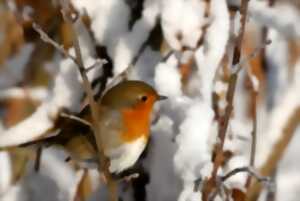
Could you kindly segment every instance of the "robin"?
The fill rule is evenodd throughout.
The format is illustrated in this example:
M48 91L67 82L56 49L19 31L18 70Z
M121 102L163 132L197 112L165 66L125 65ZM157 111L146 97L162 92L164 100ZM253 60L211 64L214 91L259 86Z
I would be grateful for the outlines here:
M118 174L134 165L145 148L149 139L150 126L151 122L151 114L153 109L154 103L167 98L158 94L154 88L142 81L124 81L109 89L99 101L100 107L99 106L100 119L100 130L104 153L110 162L109 171L114 174ZM96 151L96 144L91 132L90 127L88 133L84 125L75 125L74 122L68 125L56 136L43 140L49 144L61 145L70 152L70 157L76 161L88 162L97 160ZM90 108L88 107L79 114L79 118L89 122L91 121L91 115Z

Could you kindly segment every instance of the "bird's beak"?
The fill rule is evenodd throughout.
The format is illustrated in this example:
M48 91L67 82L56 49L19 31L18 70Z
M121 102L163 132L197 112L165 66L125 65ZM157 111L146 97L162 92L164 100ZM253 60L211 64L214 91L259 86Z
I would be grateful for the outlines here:
M158 99L159 101L164 100L168 98L167 96L159 95L158 94Z

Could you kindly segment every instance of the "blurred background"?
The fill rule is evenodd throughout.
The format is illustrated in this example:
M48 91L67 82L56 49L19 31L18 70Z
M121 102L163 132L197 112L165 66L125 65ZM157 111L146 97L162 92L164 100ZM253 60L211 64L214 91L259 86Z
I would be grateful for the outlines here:
M88 67L98 59L105 59L106 63L99 69L94 69L89 75L97 91L125 70L128 79L143 80L156 87L158 91L170 97L168 101L157 108L151 130L152 138L146 155L140 161L143 167L143 176L135 181L119 185L119 196L124 200L137 200L166 201L177 200L188 201L200 200L204 189L194 191L194 180L209 178L211 171L214 145L218 142L217 135L228 103L226 97L233 65L232 60L236 40L240 27L240 12L241 2L237 0L220 1L214 0L180 0L176 2L169 0L118 0L104 1L71 0L71 8L77 12L82 23L76 29L79 35L83 51L84 61ZM254 121L257 136L254 166L259 174L270 177L272 181L271 187L267 185L250 200L274 200L297 201L300 194L300 163L298 163L300 134L299 124L300 120L300 0L251 0L248 5L245 32L242 42L241 57L243 68L239 74L233 104L233 109L225 141L223 161L219 175L224 174L238 167L249 166ZM42 131L52 128L60 110L65 109L71 112L78 112L83 107L85 98L80 79L72 62L51 45L44 42L32 26L33 22L39 25L44 32L66 50L72 52L72 42L70 25L63 21L59 0L2 0L0 4L0 136L0 140L12 139L11 144L16 143L19 135L28 142L42 135ZM37 147L16 148L0 151L0 201L71 200L106 200L107 190L100 180L96 169L87 170L72 162L65 162L66 152L62 148L52 147L43 150L39 172L34 170L37 153ZM224 196L230 197L234 200L246 200L245 195L251 196L250 187L244 186L248 174L243 173L233 177L224 183L230 195L218 195L215 200L225 200ZM48 111L38 115L47 116L54 114L52 123L46 124L41 116L35 116L38 111ZM5 138L8 134L12 136L15 132L17 137ZM133 66L130 72L126 72L127 66ZM39 124L46 126L35 129ZM271 43L266 45L268 39Z

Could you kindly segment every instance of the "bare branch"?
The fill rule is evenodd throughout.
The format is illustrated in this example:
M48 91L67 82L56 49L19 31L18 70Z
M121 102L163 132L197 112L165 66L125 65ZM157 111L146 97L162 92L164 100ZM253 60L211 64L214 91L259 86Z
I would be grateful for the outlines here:
M214 165L212 175L213 178L216 178L217 172L221 164L223 152L223 150L226 134L230 119L231 114L233 110L233 102L235 91L238 75L239 70L231 74L229 81L228 91L226 95L227 106L225 109L225 115L221 118L222 120L220 121L218 137L219 137L220 141L221 142L216 145L216 156L214 160ZM247 9L249 0L242 0L241 13L242 17L241 18L241 28L239 32L234 50L233 61L233 66L237 65L240 61L241 51L241 49L245 26L247 13Z
M95 63L94 64L90 66L85 69L86 73L87 73L93 69L99 67L101 67L105 64L107 64L107 61L104 59L96 59Z
M270 178L271 181L273 185L272 185L273 187L268 189L266 197L266 201L274 201L276 200L276 196L277 184L276 182L277 170L275 170Z
M92 128L92 124L89 122L81 118L71 114L66 114L68 113L61 112L59 115L62 117L74 120L75 121L79 122L90 127L91 128Z
M123 182L121 181L129 182L133 180L133 179L137 179L140 175L139 173L134 173L127 176L123 177L122 178L117 181L119 182Z
M76 57L76 63L83 81L83 85L88 98L89 104L91 108L93 128L95 138L99 154L99 163L100 171L103 171L106 177L109 191L109 196L111 201L118 201L117 194L116 184L113 180L108 169L109 163L107 159L104 154L103 147L103 143L101 138L100 127L100 117L98 111L99 111L99 107L94 99L94 94L90 83L86 74L81 52L78 36L75 29L74 23L76 23L79 18L70 10L68 1L61 0L62 9L61 11L63 15L65 21L70 25L72 34L72 39L75 51Z
M251 149L249 165L251 167L255 167L255 158L256 150L257 132L257 100L258 92L254 85L253 80L252 82L252 87L251 96L253 104L253 112L252 110L253 121L251 135L252 136ZM249 175L246 181L245 186L247 190L250 186L251 182L251 176L253 175ZM253 75L248 75L251 76L255 76ZM251 80L251 77L250 78Z
M173 50L170 50L166 55L162 57L161 62L166 62L170 57L171 56L175 53L174 52Z
M213 160L213 168L212 172L211 181L210 186L206 185L203 189L203 201L207 201L210 195L218 185L216 184L217 178L217 173L219 168L222 164L223 160L223 150L227 131L230 119L233 109L233 103L239 70L235 72L232 72L229 79L229 83L228 90L226 95L226 99L227 105L225 109L225 113L223 117L220 118L219 125L218 133L219 143L216 144L214 152L215 156ZM239 35L237 36L233 54L232 67L233 67L240 63L242 44L243 38L244 36L247 13L248 4L249 0L242 0L241 4L241 26L239 31Z
M40 168L40 166L42 155L42 149L43 149L42 145L39 145L36 151L36 156L35 160L34 167L35 172L39 172Z
M277 166L278 163L283 156L284 152L288 146L295 132L294 132L300 122L300 107L296 108L293 114L289 117L289 119L282 132L282 136L281 137L276 143L273 147L273 151L272 151L260 170L261 175L266 176L268 176L272 174ZM256 200L260 193L262 187L260 183L254 183L248 192L248 196L247 196L249 201L253 201Z
M239 32L239 33L236 39L236 43L234 51L233 60L233 65L235 65L239 63L240 61L242 46L243 39L245 30L246 20L247 16L248 4L250 0L242 0L241 5L240 11L241 15L240 23L241 25Z
M239 167L241 168L236 168L231 171L225 175L221 177L221 181L223 182L230 178L231 177L239 173L246 172L257 179L260 182L270 183L270 181L271 181L269 177L265 177L260 175L251 167Z
M86 74L86 72L91 68L85 68L83 61L80 47L77 33L76 33L74 24L79 20L78 14L71 11L69 7L69 1L61 0L63 19L70 25L72 34L72 39L74 47L76 57L72 56L60 45L49 37L37 24L33 24L34 30L38 32L42 40L47 43L51 45L68 58L69 58L75 63L78 68L83 81L83 85L86 93L88 97L90 108L91 106L92 120L93 118L92 124L92 128L94 132L96 140L98 150L99 154L99 167L102 172L103 170L107 180L110 193L110 201L117 201L116 186L115 182L113 182L112 178L108 169L108 161L105 156L102 149L102 142L100 136L100 128L99 121L100 117L97 111L99 111L98 106L94 98L94 94L92 90L91 85ZM87 125L91 126L90 124L82 120L69 115L61 114L61 115L81 122ZM98 65L97 61L92 67Z
M260 52L266 48L266 44L267 45L271 44L272 41L271 40L267 40L263 42L264 43L254 49L250 54L245 57L240 60L242 61L239 61L239 63L233 66L233 73L234 73L238 74L241 70L245 64L246 64L251 60L257 56Z
M35 23L34 22L32 26L34 30L38 33L39 33L41 40L42 40L46 43L50 44L51 45L61 53L72 60L73 62L77 64L76 58L67 52L63 47L63 46L60 45L55 41L48 36L42 29L38 24Z

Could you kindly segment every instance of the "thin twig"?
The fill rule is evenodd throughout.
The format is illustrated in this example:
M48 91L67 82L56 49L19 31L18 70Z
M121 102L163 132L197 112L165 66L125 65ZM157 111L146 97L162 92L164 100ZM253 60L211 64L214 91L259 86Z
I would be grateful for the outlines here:
M92 124L89 122L77 116L70 114L66 114L68 113L61 112L59 115L59 116L73 120L88 126L91 128L92 128Z
M85 170L82 170L82 172L77 172L77 176L75 185L77 185L73 188L75 188L73 193L75 193L71 196L73 196L73 199L69 199L74 201L83 200L81 197L80 193L80 189L83 184L82 184L84 181L85 177L89 176L88 175L88 173L87 169L83 169ZM79 173L79 177L78 175Z
M274 201L276 200L276 196L277 184L276 182L277 170L275 170L272 175L271 178L270 178L273 185L271 189L270 187L267 192L266 199L266 201Z
M252 138L251 147L250 157L249 166L251 167L255 167L255 160L256 150L257 132L257 99L258 93L255 88L253 81L252 84L252 90L251 94L253 105L253 122L251 134ZM248 189L250 187L251 181L251 175L249 175L247 179L245 184L245 188ZM254 76L253 74L252 76Z
M160 62L166 62L174 53L173 49L172 51L171 49L166 55L162 57Z
M261 51L265 49L267 45L271 44L272 41L271 40L267 40L265 41L260 45L253 50L250 54L242 58L239 62L239 63L233 66L233 73L234 73L238 74L241 70L245 64L246 64L251 60L257 56Z
M34 23L33 24L32 26L34 30L38 33L39 33L41 40L51 45L55 48L61 53L72 60L73 62L77 64L77 61L75 57L70 54L69 53L69 52L64 49L63 46L60 45L55 41L48 36L42 29L38 24Z
M39 172L40 168L40 166L42 155L42 149L43 149L42 145L39 145L36 151L36 156L35 160L34 167L35 172Z
M226 95L227 106L225 109L225 114L219 126L219 132L218 136L221 142L216 145L216 156L214 161L214 165L212 174L212 178L216 178L217 172L221 164L223 153L223 149L225 141L226 134L230 119L231 114L233 110L233 102L235 91L238 75L238 71L232 73L229 79L229 82L228 91ZM246 20L247 13L247 9L249 0L242 0L241 13L242 17L241 18L241 28L239 32L239 34L236 41L233 58L233 66L239 64L240 60L242 43L244 32Z
M269 177L265 177L260 175L251 167L239 167L241 168L236 168L231 171L225 175L221 177L221 181L224 182L231 177L239 173L246 172L255 178L260 182L270 183L270 179Z
M129 66L119 74L113 78L111 82L107 84L106 88L103 92L104 95L110 88L111 88L118 83L122 81L126 80L129 73L132 70L133 66L131 65Z
M260 169L260 174L263 176L268 176L272 174L276 168L278 163L283 156L284 152L288 146L290 142L291 141L296 129L300 122L300 107L296 108L293 114L289 117L289 119L282 132L281 138L279 139L273 147L273 151L272 151L267 159ZM260 183L254 183L247 193L247 197L249 201L256 201L261 191L262 187Z
M243 39L244 35L246 22L247 16L248 4L250 0L242 0L241 5L241 11L240 9L241 17L240 22L241 26L239 32L239 33L236 39L236 43L234 51L233 60L233 65L235 65L239 63L240 61L242 46Z
M213 201L218 194L222 197L222 191L226 192L226 187L224 184L224 182L233 176L237 174L245 172L249 174L252 177L256 178L257 181L261 183L263 183L269 186L272 186L272 182L270 178L259 175L252 167L245 166L245 167L236 168L229 172L223 176L219 177L217 177L217 184L215 190L210 194L208 199L209 201Z
M236 85L239 71L232 71L229 79L229 83L228 90L226 95L226 99L227 105L225 109L225 113L223 117L220 118L219 125L218 135L219 143L216 144L214 152L216 157L213 160L213 168L212 172L211 181L207 183L213 186L205 186L203 191L204 197L203 195L203 200L205 201L209 198L211 193L217 185L216 180L217 182L217 172L223 161L223 150L227 131L230 119L233 109L233 103ZM236 41L234 48L232 64L233 67L240 63L242 44L243 38L244 36L247 13L248 4L249 0L242 0L241 11L241 26L239 31L239 35L237 36Z
M219 178L218 177L217 186L214 192L210 194L208 201L213 201L216 197L218 195L222 198L224 197L223 195L225 194L225 199L222 200L229 201L229 197L228 192L229 191L226 186L225 186L223 181Z
M86 73L90 71L95 68L100 67L101 67L108 62L104 59L96 59L95 63L92 65L86 68L85 69Z
M139 173L134 173L127 176L123 177L117 181L120 182L124 181L128 183L129 182L133 180L133 179L137 179L140 175Z
M99 154L99 161L100 171L103 171L106 178L109 191L109 197L111 201L118 201L117 194L116 183L114 182L108 169L109 163L107 159L104 154L103 147L103 143L101 138L100 127L100 117L98 111L99 111L99 107L94 99L94 94L86 73L82 57L78 36L76 32L74 23L80 18L76 19L75 20L69 7L69 2L67 1L61 0L62 12L64 20L70 25L72 36L73 45L75 50L77 65L78 68L83 81L83 85L88 98L89 104L91 108L93 129Z

